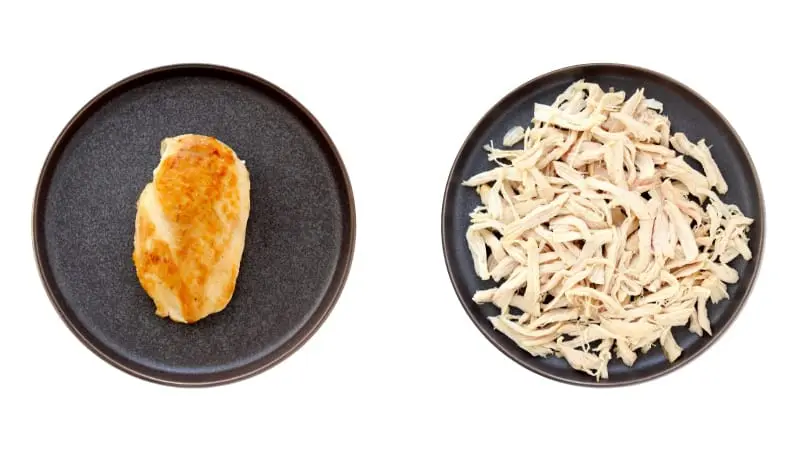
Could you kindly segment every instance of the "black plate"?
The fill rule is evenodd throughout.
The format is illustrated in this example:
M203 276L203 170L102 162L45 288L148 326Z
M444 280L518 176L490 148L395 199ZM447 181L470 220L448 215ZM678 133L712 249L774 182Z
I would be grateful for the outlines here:
M443 203L442 238L446 264L453 286L466 312L487 339L509 357L531 371L558 381L581 385L616 386L648 380L672 371L698 356L725 331L738 314L752 288L761 262L764 240L764 209L762 193L755 169L744 145L730 125L710 104L695 92L669 77L642 68L612 64L591 64L564 68L539 77L517 88L491 108L475 127L462 146L449 175ZM475 275L465 236L470 213L480 201L473 188L460 186L462 181L479 172L492 167L482 147L491 140L499 142L507 130L515 125L527 125L532 117L534 102L550 104L568 85L582 78L599 83L605 89L611 86L629 93L644 86L646 96L655 98L664 103L664 113L671 118L673 132L683 131L691 138L705 137L730 188L724 200L738 205L745 214L755 220L749 235L753 259L747 262L738 257L732 265L740 274L739 283L727 286L730 298L715 305L709 304L709 315L714 336L701 338L684 328L674 329L673 334L683 349L681 357L672 364L668 363L659 346L639 358L631 369L615 359L608 364L609 378L596 383L591 376L571 369L565 361L556 357L543 358L531 356L506 337L493 329L487 318L499 312L493 305L477 305L471 299L476 290L495 286L490 282L483 282Z
M36 193L33 217L34 247L43 283L58 313L79 339L104 360L135 376L170 385L196 386L219 384L245 378L279 362L303 345L331 312L349 272L355 241L355 211L349 178L334 144L313 116L286 92L258 77L226 67L197 64L186 64L151 69L123 80L96 96L70 121L56 141L44 165ZM241 268L232 300L226 309L189 326L156 317L153 303L138 283L131 257L137 199L159 161L160 139L186 133L212 135L231 146L247 164L251 179L251 207Z

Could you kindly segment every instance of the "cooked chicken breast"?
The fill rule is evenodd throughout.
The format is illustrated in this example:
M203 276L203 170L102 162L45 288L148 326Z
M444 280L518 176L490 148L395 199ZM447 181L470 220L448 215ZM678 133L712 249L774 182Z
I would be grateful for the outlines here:
M247 168L230 147L212 137L188 134L162 140L160 149L161 161L153 173L153 180L145 186L137 203L133 259L139 281L156 306L156 314L183 323L193 323L209 315L223 310L229 303L234 291L244 247L245 235L250 206L250 183Z

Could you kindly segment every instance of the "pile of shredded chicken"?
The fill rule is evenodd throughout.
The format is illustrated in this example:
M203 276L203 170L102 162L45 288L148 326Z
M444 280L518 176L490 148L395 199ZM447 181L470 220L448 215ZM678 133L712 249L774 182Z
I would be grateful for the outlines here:
M739 256L751 259L747 233L753 220L718 197L729 190L705 140L691 141L682 133L672 133L661 103L645 96L641 88L626 100L624 91L603 91L599 85L581 80L568 87L551 105L536 104L529 129L516 125L504 135L502 148L486 145L489 159L499 166L471 177L463 185L475 187L483 204L474 209L466 237L478 278L498 282L497 287L475 292L473 300L478 304L491 303L500 308L500 314L489 318L494 327L534 356L560 356L573 368L600 379L608 378L607 363L615 356L628 366L659 342L669 362L675 361L683 351L672 335L673 327L685 326L698 335L712 332L706 304L728 298L727 285L738 281L738 272L727 264ZM692 158L703 171L686 164L685 157Z

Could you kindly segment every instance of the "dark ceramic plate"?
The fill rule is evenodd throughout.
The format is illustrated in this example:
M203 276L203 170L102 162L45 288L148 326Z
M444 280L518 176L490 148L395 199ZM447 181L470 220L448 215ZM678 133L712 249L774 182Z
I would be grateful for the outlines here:
M163 67L136 74L105 90L76 114L57 139L43 167L35 199L33 221L34 247L43 283L58 313L77 337L101 358L132 375L164 384L190 386L212 385L238 380L267 369L300 348L328 316L340 294L350 268L355 242L355 210L349 179L336 148L314 117L301 104L277 87L253 75L225 67L192 64ZM154 305L138 283L131 258L137 199L159 161L160 139L186 133L213 135L232 147L246 163L251 177L251 208L242 263L233 299L227 308L189 327L154 315Z
M568 67L539 77L519 87L496 104L477 124L461 148L449 175L443 203L442 236L446 265L453 285L462 305L472 320L489 341L517 363L536 373L559 381L582 385L617 386L648 380L672 371L682 366L700 354L722 335L738 314L751 290L761 262L764 239L764 209L762 193L754 166L741 140L719 112L694 91L665 76L642 68L609 64L594 64ZM730 298L708 308L714 336L700 338L683 327L672 332L684 350L681 357L672 364L667 361L659 346L639 358L631 369L618 361L611 361L608 367L610 377L597 383L588 375L571 369L564 360L556 357L543 358L531 356L493 328L486 318L499 312L493 305L476 305L471 299L476 290L491 287L496 284L479 280L474 272L465 237L470 213L479 201L474 189L461 186L462 181L479 172L492 167L482 147L491 140L499 142L507 130L515 125L527 125L532 118L534 102L550 104L568 85L582 78L601 84L605 89L611 86L632 93L636 88L645 87L645 94L664 102L664 111L671 119L673 132L683 131L691 138L704 137L712 146L713 154L730 187L724 200L738 205L745 214L755 220L749 235L753 259L747 262L738 257L732 265L740 274L739 282L728 287Z

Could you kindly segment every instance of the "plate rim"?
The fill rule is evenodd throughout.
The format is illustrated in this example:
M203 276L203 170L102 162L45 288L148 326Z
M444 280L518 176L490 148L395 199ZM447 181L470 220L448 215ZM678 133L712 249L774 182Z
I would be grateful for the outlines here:
M308 109L289 93L275 84L257 75L231 66L209 63L188 62L157 66L134 73L109 85L84 104L63 127L48 152L41 166L34 194L32 213L32 244L40 281L51 304L64 324L79 341L96 356L123 372L142 380L166 386L193 388L211 387L229 384L255 376L281 363L303 347L321 327L333 310L342 293L351 271L356 244L356 204L350 178L344 162L334 142L321 123ZM251 363L241 364L224 372L175 374L163 370L151 368L139 369L138 363L109 347L101 348L92 341L92 333L69 318L65 310L67 302L63 293L55 285L52 272L47 261L44 241L40 243L38 217L43 214L45 200L54 169L76 129L106 101L120 90L126 90L136 87L138 82L154 77L169 77L185 71L218 74L228 81L243 80L277 94L315 128L333 156L343 180L340 184L348 199L348 235L342 239L340 257L345 262L338 264L316 310L293 336L282 343L279 348Z
M449 170L442 201L441 228L441 239L446 271L458 300L471 322L486 339L492 345L510 360L527 370L548 379L570 385L595 388L615 388L639 384L661 378L685 366L707 351L711 347L730 329L744 308L755 287L765 254L766 232L766 209L762 187L758 173L750 154L742 139L726 117L708 100L689 86L663 73L639 65L609 62L591 62L564 66L536 76L509 91L487 109L471 129L463 141ZM730 132L730 136L740 147L745 160L752 171L757 200L762 218L760 222L761 231L759 241L760 251L753 259L754 266L749 285L742 295L724 327L709 337L705 345L694 353L667 365L663 370L644 376L628 380L606 383L590 379L572 379L554 374L516 358L515 354L519 349L507 347L494 339L492 331L484 329L475 318L473 305L462 296L459 282L453 274L454 271L448 255L448 231L446 225L446 219L448 211L448 196L453 185L453 176L473 137L482 127L491 122L491 118L499 109L512 103L517 95L524 89L565 73L571 73L585 69L626 70L661 79L686 91L717 116Z

